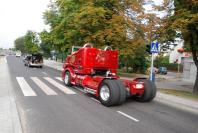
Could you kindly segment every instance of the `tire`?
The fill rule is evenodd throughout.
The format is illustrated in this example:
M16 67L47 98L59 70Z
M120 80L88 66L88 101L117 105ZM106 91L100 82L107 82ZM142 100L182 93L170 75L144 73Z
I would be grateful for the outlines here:
M126 90L122 81L120 80L115 80L117 85L118 85L119 89L120 96L119 97L119 101L117 105L120 105L124 103L126 99Z
M136 97L136 100L142 102L148 102L152 100L153 100L153 99L156 95L156 93L157 89L154 83L147 79L139 79L136 81L143 82L144 82L144 86L145 84L144 88L145 88L143 95L141 96Z
M69 71L66 71L65 74L64 80L64 84L67 86L71 86L72 85L71 82L71 75Z
M106 80L103 80L99 88L99 99L101 103L105 106L109 107L110 106L122 104L125 100L126 98L126 94L124 92L123 87L121 90L122 85L120 81L116 80L104 79Z

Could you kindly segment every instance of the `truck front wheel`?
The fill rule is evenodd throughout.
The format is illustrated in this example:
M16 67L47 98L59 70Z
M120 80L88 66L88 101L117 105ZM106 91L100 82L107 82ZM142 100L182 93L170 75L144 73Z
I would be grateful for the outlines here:
M118 84L122 83L117 80L113 80L107 79L103 81L100 86L99 91L99 98L101 103L105 106L110 106L122 104L125 100L126 96L126 93L122 93L126 90L122 90L120 89L124 89L120 87L123 86Z
M64 79L64 82L66 86L71 86L71 75L69 71L66 71Z

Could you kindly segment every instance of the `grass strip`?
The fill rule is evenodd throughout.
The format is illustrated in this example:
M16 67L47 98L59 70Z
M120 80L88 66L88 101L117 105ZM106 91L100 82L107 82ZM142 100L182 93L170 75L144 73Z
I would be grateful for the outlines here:
M191 92L183 91L183 90L169 89L165 89L162 88L158 90L163 93L172 95L185 98L191 100L198 101L198 95L194 94Z

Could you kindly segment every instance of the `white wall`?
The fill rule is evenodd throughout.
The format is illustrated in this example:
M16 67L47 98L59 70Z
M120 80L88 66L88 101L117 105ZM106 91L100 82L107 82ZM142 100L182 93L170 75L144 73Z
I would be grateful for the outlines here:
M189 81L194 83L195 81L197 70L197 69L192 59L193 58L184 58L184 62L183 73L183 78L185 81Z
M184 41L180 39L176 39L176 42L174 43L178 44L178 45L174 47L174 50L170 52L169 63L174 63L178 58L178 63L181 63L181 59L183 56L183 54L182 54L177 51L178 49L183 47L183 45Z

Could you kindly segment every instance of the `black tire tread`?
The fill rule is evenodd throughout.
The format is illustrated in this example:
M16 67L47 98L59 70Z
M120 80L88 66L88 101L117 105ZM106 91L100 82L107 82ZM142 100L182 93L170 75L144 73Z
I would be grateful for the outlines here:
M144 82L145 86L145 91L143 95L139 97L140 96L136 97L137 102L138 101L143 102L148 102L152 100L153 100L153 99L156 95L157 88L156 87L154 83L149 80L145 79L138 79L138 81L143 82Z
M118 104L120 100L120 94L119 87L118 87L116 82L114 80L106 79L104 80L103 80L100 86L100 89L103 85L107 85L109 87L110 91L110 99L107 101L103 101L100 96L100 95L99 93L99 98L102 104L105 106L110 107L108 106L113 106Z

